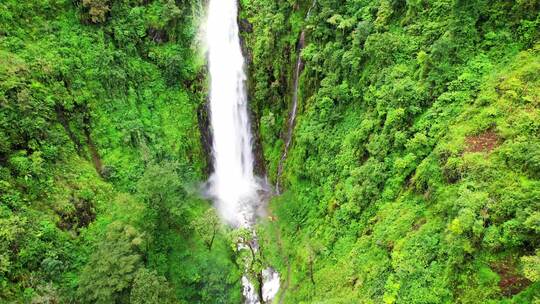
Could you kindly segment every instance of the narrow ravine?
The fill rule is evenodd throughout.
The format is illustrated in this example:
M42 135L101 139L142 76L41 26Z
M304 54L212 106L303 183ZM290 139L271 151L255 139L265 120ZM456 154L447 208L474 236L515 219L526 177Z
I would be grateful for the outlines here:
M210 0L206 28L206 41L208 49L208 60L210 76L210 120L213 138L212 148L214 169L208 183L208 190L222 219L231 226L241 229L248 229L253 236L253 240L242 240L238 246L239 251L248 248L253 251L259 250L253 226L263 203L263 194L267 188L254 174L254 161L251 130L248 112L248 103L245 85L246 77L237 21L238 7L237 0ZM246 273L242 279L243 293L246 304L268 303L273 299L279 288L279 275L271 268L264 269L260 275L261 281L259 291L247 275L250 265L246 262Z

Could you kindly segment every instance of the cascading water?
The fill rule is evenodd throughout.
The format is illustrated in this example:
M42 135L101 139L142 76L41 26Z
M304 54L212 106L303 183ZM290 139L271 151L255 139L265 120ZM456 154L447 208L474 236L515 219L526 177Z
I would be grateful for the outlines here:
M242 55L238 33L236 0L211 0L209 4L207 28L207 39L209 67L211 81L210 104L211 123L213 135L213 146L214 170L210 182L210 190L215 199L217 208L223 218L232 225L246 227L252 223L255 212L257 197L257 192L260 188L253 173L253 155L251 145L251 136L245 87L244 59Z
M254 161L251 144L252 139L248 111L245 85L246 77L244 69L244 60L241 50L237 20L237 0L210 0L206 28L206 41L208 49L209 70L211 79L210 88L210 107L211 125L213 137L213 149L214 171L211 176L208 185L208 192L213 198L217 209L222 218L232 226L250 229L254 223L262 200L258 192L264 189L258 181L253 172ZM267 268L262 272L261 300L254 286L245 275L242 279L243 293L247 304L253 304L271 301L279 287L279 275L271 268ZM239 244L239 250L245 248L247 244ZM254 237L255 247L259 247Z
M304 46L305 35L305 31L301 31L300 38L298 44L297 59L295 67L294 80L293 94L292 101L292 106L289 115L286 137L285 138L285 146L282 155L278 164L277 176L276 181L276 191L279 195L280 191L280 178L282 174L284 163L287 158L287 155L292 141L292 137L295 123L298 104L298 94L299 78L303 63L300 53Z
M292 102L292 106L289 115L286 134L285 135L285 144L283 152L278 164L278 168L276 178L276 186L275 186L277 194L280 194L280 178L283 172L284 162L286 161L289 149L292 142L292 138L295 125L297 111L298 105L298 99L299 81L300 73L303 67L303 63L301 53L305 45L305 30L301 30L300 37L297 46L297 59L295 67L294 76L293 93ZM316 0L313 0L311 5L308 10L305 19L309 18L312 10L316 4Z

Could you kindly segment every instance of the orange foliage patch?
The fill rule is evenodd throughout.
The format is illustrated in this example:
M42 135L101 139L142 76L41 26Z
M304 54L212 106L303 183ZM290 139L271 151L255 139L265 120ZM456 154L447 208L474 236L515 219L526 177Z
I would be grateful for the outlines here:
M466 137L466 141L467 146L466 148L466 152L489 152L496 148L496 147L500 145L500 139L494 130L490 130L478 135Z
M499 286L503 295L506 296L511 296L516 294L523 290L531 284L531 281L526 278L520 274L518 272L514 265L507 261L502 261L491 265L492 269L499 274L500 277Z

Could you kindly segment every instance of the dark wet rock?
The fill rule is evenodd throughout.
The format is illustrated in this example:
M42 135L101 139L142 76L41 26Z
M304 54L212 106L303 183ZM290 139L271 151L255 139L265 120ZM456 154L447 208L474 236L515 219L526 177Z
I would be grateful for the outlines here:
M252 33L253 31L253 27L251 23L246 19L242 18L244 19L239 19L239 28L241 32Z
M147 34L150 39L156 43L160 44L163 43L168 42L169 38L167 33L165 30L161 29L150 28L147 30Z

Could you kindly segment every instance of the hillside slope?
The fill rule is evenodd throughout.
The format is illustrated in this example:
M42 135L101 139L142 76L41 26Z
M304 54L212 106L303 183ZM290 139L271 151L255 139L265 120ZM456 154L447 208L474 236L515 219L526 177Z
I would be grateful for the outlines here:
M285 192L271 202L273 218L261 226L264 257L277 267L284 278L281 299L284 303L535 303L540 301L540 88L540 1L385 0L373 1L294 1L242 0L243 35L250 54L250 83L253 110L257 115L264 153L270 177L275 181L293 92L294 70L301 32L305 34L305 46L300 53L304 66L299 82L299 109L291 149L280 178Z
M0 303L240 303L240 275L228 237L218 229L217 220L208 203L196 198L197 184L205 179L205 156L200 140L197 115L206 91L203 64L193 45L198 25L199 3L195 1L157 1L61 0L17 1L8 0L0 2Z

